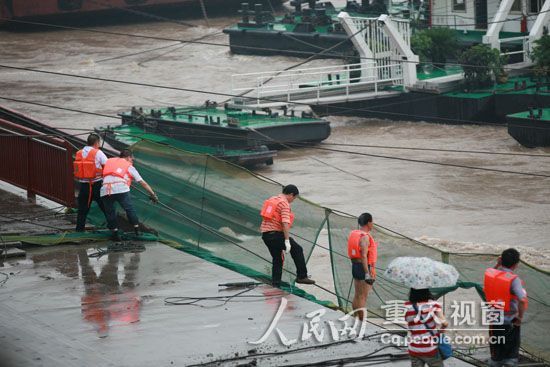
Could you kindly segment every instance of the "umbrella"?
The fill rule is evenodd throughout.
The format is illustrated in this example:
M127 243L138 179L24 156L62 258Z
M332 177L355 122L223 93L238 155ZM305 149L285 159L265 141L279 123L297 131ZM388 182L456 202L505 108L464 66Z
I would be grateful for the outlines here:
M451 265L436 261L426 257L397 257L388 266L384 274L387 279L403 284L408 287L417 289L447 287L456 285L459 275L456 269Z

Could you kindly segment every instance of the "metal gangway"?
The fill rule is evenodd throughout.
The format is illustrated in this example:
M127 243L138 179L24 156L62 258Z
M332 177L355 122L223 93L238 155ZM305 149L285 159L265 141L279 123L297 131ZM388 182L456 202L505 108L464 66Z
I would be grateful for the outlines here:
M371 96L393 95L400 92L399 87L403 85L402 65L398 63L381 65L356 63L352 64L274 72L263 72L232 75L232 88L234 94L252 91L234 103L238 104L259 107L277 107L294 103L313 104L321 104L362 99Z
M233 94L243 95L233 100L233 105L259 108L274 107L296 104L327 104L393 96L404 92L416 83L416 65L419 58L410 50L410 29L408 20L393 19L386 15L376 18L353 18L343 11L338 18L358 51L361 62L352 64L290 70L237 74L232 76L232 86Z

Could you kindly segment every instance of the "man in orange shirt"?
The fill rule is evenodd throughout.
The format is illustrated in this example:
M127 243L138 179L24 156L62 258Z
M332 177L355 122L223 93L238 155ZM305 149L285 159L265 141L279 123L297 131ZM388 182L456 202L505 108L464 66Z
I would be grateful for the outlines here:
M284 259L284 252L290 252L296 267L297 275L296 282L303 284L313 284L316 282L308 278L308 274L302 247L290 236L290 229L294 219L294 215L291 210L290 205L299 194L298 188L294 185L288 185L283 188L282 194L270 198L265 201L261 211L262 221L260 229L262 233L262 239L268 248L273 260L272 275L272 284L275 286L280 286Z

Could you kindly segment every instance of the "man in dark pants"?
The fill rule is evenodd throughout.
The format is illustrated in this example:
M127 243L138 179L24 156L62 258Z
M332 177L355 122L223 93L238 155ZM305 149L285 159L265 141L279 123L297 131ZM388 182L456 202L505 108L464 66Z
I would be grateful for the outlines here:
M489 342L491 357L489 364L491 367L510 366L518 366L518 361L521 335L520 328L524 314L527 308L528 299L527 294L519 277L513 272L519 264L520 258L520 253L516 250L511 248L504 251L500 257L496 266L485 271L484 290L487 302L500 302L503 309L503 325L491 324L489 328L490 337Z
M92 132L87 139L87 146L77 152L74 164L74 170L75 178L80 182L77 202L78 206L77 220L76 227L76 231L84 231L86 220L91 204L92 200L96 202L103 213L105 214L104 206L100 196L100 191L102 184L102 170L107 160L106 156L100 149L100 136Z
M299 194L298 188L294 185L288 185L283 188L282 194L270 198L265 201L261 211L262 221L260 229L262 233L262 239L268 248L273 260L272 275L272 284L275 286L280 286L284 259L284 252L290 252L295 264L297 272L296 282L303 284L313 284L316 282L308 278L308 274L302 247L292 238L289 236L291 227L294 219L294 215L291 211L290 205Z
M115 204L117 202L122 206L126 213L128 220L133 226L136 235L139 235L139 223L137 214L131 202L130 191L132 180L138 182L149 194L151 199L154 203L158 203L158 198L150 186L142 178L133 165L134 157L130 150L126 149L120 152L119 158L111 158L107 160L103 172L104 179L101 191L101 196L104 202L106 213L108 227L112 232L112 238L116 241L121 241L121 236L117 222Z

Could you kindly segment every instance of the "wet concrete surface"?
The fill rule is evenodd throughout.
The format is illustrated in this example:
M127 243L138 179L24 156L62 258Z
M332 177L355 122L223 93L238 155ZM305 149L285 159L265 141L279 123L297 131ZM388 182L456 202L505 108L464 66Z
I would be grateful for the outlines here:
M219 283L253 281L248 278L162 244L148 243L143 253L112 253L99 258L88 257L96 250L86 245L37 248L28 251L26 259L8 261L2 271L10 275L6 283L0 287L0 318L1 366L180 366L238 357L242 358L221 365L236 365L256 361L257 365L286 365L365 355L382 348L376 355L402 355L403 351L378 341L379 328L368 323L366 333L371 339L322 347L334 341L326 321L333 321L338 328L344 327L339 319L343 314L266 285L259 286L228 302L200 301L193 305L166 305L165 297L202 297L234 295L246 288L224 289ZM284 296L288 303L276 326L288 340L298 339L290 348L282 345L275 330L262 344L254 345L249 342L260 340L272 322ZM301 341L304 324L312 320L311 312L322 311L320 327L325 331L322 342L316 342L314 333L307 341ZM388 358L382 365L408 366L408 360L391 362ZM313 345L317 348L291 353L284 352ZM248 354L273 353L279 355L256 356ZM450 366L462 365L461 361L451 361Z
M67 231L71 231L75 229L75 218L74 214L65 214L65 206L54 204L55 206L46 207L42 205L32 203L14 192L23 193L23 190L15 189L12 185L13 193L1 189L7 187L7 185L0 185L0 235L22 235L45 234L57 233Z
M381 328L367 323L365 333L370 339L353 341L343 336L337 338L345 343L336 345L327 322L332 321L338 330L343 329L343 314L266 285L260 285L250 289L239 287L230 288L218 287L219 283L240 282L254 282L251 279L160 243L146 243L144 251L112 252L98 257L99 249L107 249L111 242L26 248L26 257L6 258L0 263L0 367L44 366L185 366L216 361L223 365L268 365L277 366L362 356L375 352L371 357L386 365L407 366L408 360L390 359L403 357L404 351L379 341ZM28 203L20 196L0 190L1 208L5 212L9 207L14 215L32 217L45 212L46 207ZM251 344L263 338L285 298L286 307L276 325L287 341L297 340L289 346L284 346L277 331L272 331L261 344ZM304 324L309 325L315 315L319 315L319 342L313 334L303 340ZM242 297L235 297L227 301L183 299L178 297L197 297L228 296L240 293ZM191 305L170 305L165 302L168 296L173 301L191 303ZM0 234L12 225L0 221ZM28 234L41 227L27 223ZM452 360L451 366L465 365L462 361Z

